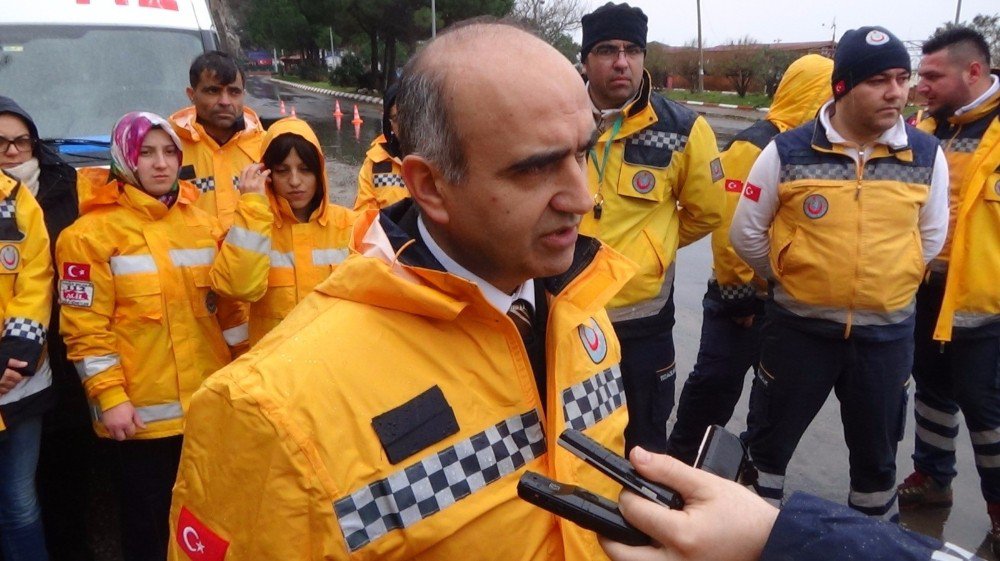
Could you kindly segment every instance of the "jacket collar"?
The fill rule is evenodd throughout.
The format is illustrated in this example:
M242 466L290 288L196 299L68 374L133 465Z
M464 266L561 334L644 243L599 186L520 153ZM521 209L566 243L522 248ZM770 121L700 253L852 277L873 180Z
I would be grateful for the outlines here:
M846 141L842 135L834 129L830 118L835 101L830 100L819 110L819 116L814 122L812 145L816 150L845 154L849 154L857 151L856 147ZM882 157L892 155L902 161L912 161L912 152L909 142L909 136L904 122L900 116L892 127L885 131L875 141L868 158Z
M202 125L197 122L197 116L195 106L190 106L175 112L169 119L173 126L175 131L183 140L195 143L203 142L213 149L220 149L218 143L207 133ZM263 133L264 129L257 114L251 109L245 105L242 116L243 128L237 132L225 145L237 145L255 160L260 156L254 153L256 149L256 136Z

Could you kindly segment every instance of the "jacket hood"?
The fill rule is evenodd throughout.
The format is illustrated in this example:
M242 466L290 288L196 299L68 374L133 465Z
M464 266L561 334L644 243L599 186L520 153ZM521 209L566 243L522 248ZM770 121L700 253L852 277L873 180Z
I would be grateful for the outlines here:
M169 117L169 121L173 124L175 132L185 141L198 142L205 138L210 138L203 128L197 121L196 107L191 106L179 110ZM237 134L237 143L253 135L245 135L243 134L265 130L259 118L255 112L244 105L243 114L244 129Z
M496 310L487 302L475 284L446 272L420 238L415 235L417 212L413 201L406 199L380 211L373 210L366 212L355 222L350 245L351 256L339 265L336 271L316 288L319 292L340 298L443 320L451 320L471 305L480 314L495 314ZM575 325L582 323L601 309L618 291L633 274L636 267L627 259L595 239L581 235L578 239L571 268L561 275L537 280L543 283L547 292L556 295L575 310L568 313Z
M5 113L9 113L15 115L24 121L32 138L38 140L40 137L37 127L31 116L12 99L4 96L0 96L0 114ZM42 166L53 165L67 165L54 149L42 143L37 143L35 147L34 155Z
M311 215L310 220L317 220L325 226L328 218L329 194L328 179L323 152L319 141L311 127L304 121L294 117L288 117L277 121L270 126L264 138L261 149L261 159L276 138L284 134L295 134L305 139L316 149L322 168L316 195L319 200L319 205ZM269 184L267 192L271 208L275 215L275 223L279 228L285 220L293 224L298 222L287 201L274 193L273 186Z
M776 124L782 132L797 127L814 118L819 109L828 99L832 98L831 79L834 62L830 59L816 54L810 54L799 58L788 67L779 84L766 119Z
M90 167L78 170L78 193L81 216L99 207L118 204L135 208L156 218L160 217L170 209L151 195L147 195L138 187L126 185L111 177L109 168ZM200 191L192 184L181 179L178 183L178 198L176 204L191 204L198 198ZM132 191L140 196L131 196Z
M384 148L389 154L397 159L401 157L401 151L398 139L392 130L390 119L391 109L396 103L399 88L397 82L390 86L386 91L383 100L382 140L384 144Z

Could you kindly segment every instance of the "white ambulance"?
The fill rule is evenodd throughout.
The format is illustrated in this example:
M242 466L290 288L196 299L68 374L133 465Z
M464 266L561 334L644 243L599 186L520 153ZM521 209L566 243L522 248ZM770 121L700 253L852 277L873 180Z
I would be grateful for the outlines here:
M218 48L218 36L206 0L0 0L0 94L11 98L32 115L43 138L55 145L77 166L107 162L107 148L112 126L124 113L136 110L152 111L165 117L189 103L185 93L190 63L202 52Z

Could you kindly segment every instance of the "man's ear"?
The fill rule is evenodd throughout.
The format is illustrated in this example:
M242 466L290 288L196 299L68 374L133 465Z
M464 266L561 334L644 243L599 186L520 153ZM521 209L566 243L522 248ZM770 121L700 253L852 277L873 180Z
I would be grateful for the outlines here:
M977 60L973 60L968 66L967 70L970 85L984 78L989 79L989 70L984 68L981 62Z
M445 224L449 221L446 200L442 190L446 182L439 172L436 166L421 156L412 154L406 156L402 162L402 174L407 188L411 196L419 206L422 214L428 219L437 224Z
M190 102L194 103L194 98L195 90L191 87L190 86L186 88L186 93L188 97Z

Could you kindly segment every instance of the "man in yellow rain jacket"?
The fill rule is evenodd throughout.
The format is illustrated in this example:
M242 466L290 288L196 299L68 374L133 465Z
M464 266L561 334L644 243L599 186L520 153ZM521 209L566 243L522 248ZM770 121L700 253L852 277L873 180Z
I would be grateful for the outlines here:
M398 139L398 126L396 122L397 108L395 103L399 87L395 84L386 91L383 103L383 133L372 142L358 176L358 192L354 206L355 210L381 209L409 196L401 174L401 157Z
M689 464L693 462L706 429L711 425L726 425L742 392L745 373L758 362L764 300L758 294L766 290L766 283L754 275L752 269L736 255L729 240L729 227L748 174L758 155L776 134L796 127L814 118L819 108L830 96L830 79L833 63L830 59L812 53L795 60L784 73L766 117L738 134L726 148L721 157L726 176L724 183L727 203L722 223L712 234L713 270L704 299L701 341L697 361L685 384L678 404L677 417L667 444L667 452Z
M914 365L916 437L913 457L915 470L899 488L900 508L939 507L952 504L951 480L955 477L955 439L959 430L960 408L970 431L975 460L992 525L991 534L995 545L1000 537L1000 391L996 385L1000 369L1000 169L1000 78L990 74L990 49L981 34L969 28L954 28L943 31L924 44L918 91L926 98L931 117L918 126L939 138L950 168L950 217L947 240L941 254L931 263L917 294Z
M905 124L900 114L908 93L910 59L904 44L886 29L874 25L845 32L835 54L831 85L834 99L823 105L816 120L776 136L753 163L729 232L734 249L761 277L773 283L761 345L760 362L751 397L750 453L760 473L754 488L775 504L783 498L785 470L803 434L833 389L838 395L851 469L849 507L880 516L895 503L895 457L905 418L906 391L913 355L914 296L925 266L940 250L947 226L947 163L934 138Z
M643 68L648 19L640 9L610 2L584 17L582 60L586 73L593 114L601 135L589 158L589 181L594 207L584 218L580 231L603 241L640 265L637 274L607 306L623 349L622 371L625 381L630 420L626 433L626 450L637 444L660 453L666 450L666 424L674 403L675 365L672 332L674 321L673 286L676 250L705 236L720 224L725 202L721 184L723 173L715 137L706 120L685 107L652 92L650 76Z
M317 167L307 172L315 176L313 206L308 220L302 221L297 218L287 199L281 196L274 182L288 182L282 177L275 177L279 169L270 166L270 181L263 196L244 192L237 210L234 224L229 231L211 273L213 287L222 294L251 303L249 309L249 333L251 347L272 329L341 262L347 257L352 226L359 214L329 202L328 181L322 150L319 141L307 122L294 118L286 118L273 123L264 139L263 151L265 162L269 156L268 150L277 137L288 134L299 136L314 150L314 158L298 155L301 160ZM269 209L260 203L265 195Z
M354 226L352 254L252 350L210 379L194 400L172 507L172 559L289 559L428 560L455 559L555 561L605 559L594 535L517 498L517 479L528 469L614 497L619 487L554 443L562 429L573 426L619 452L626 418L619 368L619 347L603 305L622 287L634 267L597 240L577 235L580 216L591 209L584 167L595 133L586 96L571 65L554 49L519 29L499 24L476 23L443 33L409 62L402 78L400 108L403 171L414 198L380 213L370 211Z
M191 182L202 192L195 205L218 219L225 232L232 225L240 195L236 183L239 174L246 166L259 160L264 129L255 112L244 106L245 76L230 55L215 50L198 56L189 69L190 86L186 92L193 105L178 111L169 118L181 141L184 155L180 178Z

